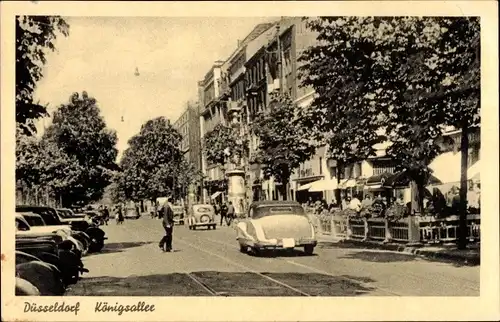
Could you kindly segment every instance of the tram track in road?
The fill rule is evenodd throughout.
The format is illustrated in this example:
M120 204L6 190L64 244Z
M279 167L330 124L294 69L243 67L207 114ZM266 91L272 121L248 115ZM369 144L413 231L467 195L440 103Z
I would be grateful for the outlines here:
M363 287L368 288L373 288L373 285L354 279L339 275L336 275L329 272L306 265L282 258L277 257L273 259L308 270L308 271L329 276L331 277L340 279L350 283L358 284ZM205 240L228 247L238 250L238 247L234 245L216 240L206 237L202 237L194 236L199 240ZM377 291L382 292L389 296L406 296L403 294L379 287L376 287Z
M226 257L198 246L198 245L192 243L187 241L182 238L179 238L176 240L190 247L215 257L219 258L227 263L251 273L261 278L263 278L275 284L277 284L301 296L311 297L312 295L292 286L288 284L266 275L259 272L246 265L236 262ZM210 288L206 290L217 296L226 295L226 294L220 292L210 291L214 289ZM191 279L193 277L191 273ZM204 286L207 283L203 283Z
M176 237L175 241L181 243L198 251L200 251L208 255L217 257L229 264L249 272L259 278L265 279L267 281L280 286L281 287L300 296L310 297L311 295L283 282L263 274L245 265L236 262L224 256L202 248L186 240L182 237ZM207 292L210 296L222 296L226 297L231 295L231 291L225 292L218 291L209 285L209 283L205 282L199 277L198 277L196 272L185 272L184 274L191 279L194 283ZM131 226L124 229L136 238L141 239L139 235L135 229L131 229Z
M320 274L323 274L343 279L350 282L360 283L360 281L343 276L333 274L318 268L312 267L308 265L302 264L292 260L277 257L273 259L282 261ZM199 240L200 238L211 242L233 248L239 251L237 246L234 244L230 244L226 242L222 242L208 237L200 237L196 236ZM385 288L377 287L377 290L381 291L385 293L389 296L409 296L406 294L402 294L398 292L395 292ZM409 277L418 282L422 277L405 270L404 274L399 274L407 278ZM442 286L450 286L451 284L445 281L435 279L433 282ZM479 291L479 288L468 285L461 285L462 288L466 288L472 291ZM362 282L362 285L367 287L372 286L368 283ZM440 277L445 274L439 273L435 273L436 276ZM412 256L411 254L406 256Z

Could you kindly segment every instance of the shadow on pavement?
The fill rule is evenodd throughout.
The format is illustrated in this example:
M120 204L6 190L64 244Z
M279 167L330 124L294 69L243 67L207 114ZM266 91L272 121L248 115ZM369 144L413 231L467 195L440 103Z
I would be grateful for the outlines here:
M312 254L308 254L298 249L288 250L281 249L277 249L275 250L260 250L259 253L249 252L248 254L254 257L270 258L281 257L313 257L318 256L318 255L314 253Z
M404 254L392 252L363 251L353 252L338 258L343 259L356 259L364 261L373 262L383 263L394 262L406 262L413 261L417 259L417 257L410 254Z
M375 245L369 244L365 245L361 248L360 246L349 243L329 242L320 242L317 247L319 249L356 249L360 251L351 253L342 258L357 259L373 262L385 262L410 261L418 259L426 261L451 265L455 267L472 266L480 266L480 262L478 258L473 258L466 261L463 259L458 259L448 258L442 254L439 257L430 255L426 256L420 256L408 253L385 250L381 250ZM363 249L368 249L372 251L363 251Z
M250 272L231 272L201 271L187 274L183 273L162 274L142 276L116 277L107 277L84 278L69 291L67 295L72 296L215 296L304 296L292 289L294 288L312 296L356 296L368 294L375 289L361 284L365 282L372 282L361 277L343 276L334 277L316 273L272 273L266 272L258 274ZM284 286L280 283L288 284L291 288Z
M129 248L138 247L149 244L154 243L152 242L119 242L115 243L106 243L101 251L96 253L91 253L87 255L90 256L94 256L100 254L105 254L121 252Z

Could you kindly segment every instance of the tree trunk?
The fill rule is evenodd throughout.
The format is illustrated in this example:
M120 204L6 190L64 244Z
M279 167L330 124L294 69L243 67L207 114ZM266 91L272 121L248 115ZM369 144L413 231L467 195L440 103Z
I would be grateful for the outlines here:
M288 200L288 185L289 179L282 179L282 181L283 181L281 186L282 190L282 196L284 201Z
M466 123L462 126L461 141L460 145L461 157L461 171L460 190L459 194L460 198L459 211L459 224L457 244L457 249L466 249L467 243L467 177L468 155L469 140L468 139L468 126Z
M422 181L420 180L417 182L416 180L412 179L410 183L411 193L411 200L410 215L408 218L408 227L409 231L408 235L409 243L411 244L420 243L420 237L419 226L416 217L422 213L422 201L423 197L421 193L422 191Z
M337 203L341 208L342 203L341 198L340 179L341 170L339 165L337 161L336 175L337 181L337 188L335 191L335 198Z

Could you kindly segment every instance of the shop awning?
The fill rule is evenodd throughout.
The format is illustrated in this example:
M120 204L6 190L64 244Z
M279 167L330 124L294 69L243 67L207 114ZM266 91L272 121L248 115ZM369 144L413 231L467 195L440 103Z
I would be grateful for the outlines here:
M299 191L306 191L310 189L312 184L313 183L310 183L302 185L296 190Z
M468 180L480 181L480 160L479 160L473 164L468 170L467 172L467 176Z
M338 186L342 189L351 188L356 186L356 180L354 179L344 179L340 182L340 186Z
M338 187L336 179L323 179L314 182L310 184L311 186L309 190L311 192L316 192L331 191L335 190Z
M408 176L406 171L404 170L405 171L400 171L394 174L387 179L383 185L383 187L392 188L405 188L409 186L410 180L409 176ZM444 183L441 181L433 175L431 174L427 183L427 185L438 185Z
M384 173L376 175L374 175L368 178L366 182L366 186L382 186L388 178L390 178L393 174L388 172L384 172Z
M461 161L461 157L460 153L451 152L447 152L438 156L433 160L429 166L430 169L433 170L433 175L437 178L443 183L447 183L458 182L460 181L461 167L460 169Z
M216 198L221 194L223 193L220 191L218 191L216 192L211 195L211 199L215 199Z

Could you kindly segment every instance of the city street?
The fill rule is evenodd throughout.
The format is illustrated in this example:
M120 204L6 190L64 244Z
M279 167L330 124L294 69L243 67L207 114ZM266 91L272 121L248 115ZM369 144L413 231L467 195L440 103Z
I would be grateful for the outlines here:
M174 232L173 253L164 253L158 247L158 242L164 232L160 221L144 216L137 220L126 220L123 225L118 225L113 221L107 226L102 226L109 238L102 252L84 257L84 264L91 271L66 294L72 296L479 296L480 268L439 262L434 262L409 255L387 251L346 248L331 242L320 242L313 256L305 256L300 249L292 253L283 252L259 257L240 253L233 229L225 226L212 230L189 230L184 226L176 226Z

